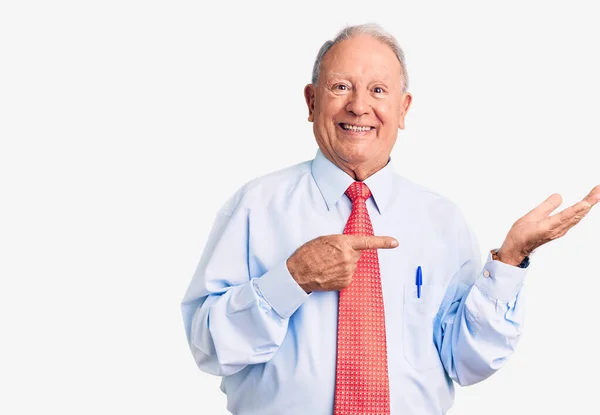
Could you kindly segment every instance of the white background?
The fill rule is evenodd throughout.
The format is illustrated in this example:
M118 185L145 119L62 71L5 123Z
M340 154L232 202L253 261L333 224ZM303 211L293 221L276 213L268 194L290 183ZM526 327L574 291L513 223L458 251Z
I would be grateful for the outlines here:
M20 1L4 1L0 7L0 328L0 414L225 414L225 398L218 389L219 379L199 372L187 348L179 305L202 250L217 209L242 184L255 177L314 157L316 148L302 94L319 47L345 25L376 21L395 35L405 49L414 101L392 156L398 172L450 198L460 206L480 240L482 251L499 246L512 223L555 191L564 196L563 208L578 201L600 180L598 104L600 93L598 46L600 27L590 2L507 1L389 2L222 2L205 5L195 1ZM517 351L501 371L478 385L458 390L451 415L555 413L591 413L597 408L599 363L596 343L600 207L562 239L546 245L535 254L526 282L528 294L526 327Z

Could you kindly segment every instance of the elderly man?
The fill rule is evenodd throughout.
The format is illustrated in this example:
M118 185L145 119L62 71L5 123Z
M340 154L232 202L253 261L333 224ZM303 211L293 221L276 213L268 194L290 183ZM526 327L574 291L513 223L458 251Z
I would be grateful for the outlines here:
M499 250L491 250L483 267L477 244L458 208L443 197L393 173L390 155L411 103L403 53L394 38L376 25L348 27L321 47L314 65L313 78L304 93L319 150L314 159L248 182L220 210L201 259L181 306L191 351L201 370L222 377L222 390L227 394L229 411L237 415L444 414L453 403L453 381L465 386L481 381L498 370L513 351L521 331L523 316L522 288L530 253L542 244L561 236L581 220L600 199L600 185L577 204L551 216L562 201L556 194L513 224Z

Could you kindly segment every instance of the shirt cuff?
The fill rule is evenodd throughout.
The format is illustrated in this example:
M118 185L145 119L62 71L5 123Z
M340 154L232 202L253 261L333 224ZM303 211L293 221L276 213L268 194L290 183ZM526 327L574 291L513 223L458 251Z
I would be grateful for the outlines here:
M272 307L275 312L283 318L288 318L307 300L309 296L298 284L293 278L287 268L286 260L279 265L265 273L262 277L253 279L253 285L258 295L262 298Z
M501 262L497 260L493 260L490 252L487 261L480 275L475 282L480 291L490 297L501 301L508 302L513 301L521 288L528 268L521 268Z

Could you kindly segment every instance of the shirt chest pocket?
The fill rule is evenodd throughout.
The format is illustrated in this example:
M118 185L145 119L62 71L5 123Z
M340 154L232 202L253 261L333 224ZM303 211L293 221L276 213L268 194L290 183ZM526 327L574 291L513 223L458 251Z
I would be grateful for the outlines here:
M404 289L404 331L403 342L404 356L411 366L419 370L424 370L433 368L441 364L437 350L435 346L433 336L434 320L444 295L444 288L440 285L423 285L421 288L421 294L420 299L417 295L417 287L413 284L405 284Z

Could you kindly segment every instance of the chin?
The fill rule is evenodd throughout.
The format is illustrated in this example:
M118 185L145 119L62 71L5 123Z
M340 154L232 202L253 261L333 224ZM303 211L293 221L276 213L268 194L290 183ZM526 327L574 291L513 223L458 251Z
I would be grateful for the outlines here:
M342 159L350 163L354 164L358 164L363 163L372 159L376 156L377 152L370 148L364 146L356 145L354 146L346 147L341 149L337 153Z
M367 164L374 158L363 155L352 154L349 154L345 155L339 155L347 166L358 166Z

